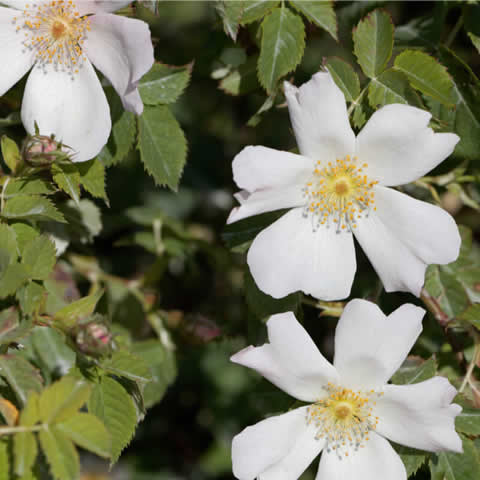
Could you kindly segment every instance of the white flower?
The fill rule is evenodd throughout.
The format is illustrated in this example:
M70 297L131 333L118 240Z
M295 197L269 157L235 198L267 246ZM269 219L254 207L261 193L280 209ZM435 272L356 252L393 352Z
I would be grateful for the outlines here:
M462 441L455 431L454 420L461 410L460 406L450 403L456 394L455 388L443 377L435 377L419 383L402 386L386 384L403 361L422 330L423 309L410 304L403 305L387 317L374 303L356 299L348 303L337 325L335 337L335 355L333 365L326 360L291 312L272 316L267 323L269 342L261 347L248 347L231 357L231 361L254 369L282 390L309 405L292 410L282 415L271 417L245 429L232 440L233 473L239 480L296 480L317 455L322 452L317 480L406 480L406 471L400 458L386 439L408 446L429 451L451 450L462 453Z
M35 121L38 125L41 133L48 135L53 134L76 152L75 161L84 161L96 156L107 141L111 128L110 110L104 92L92 64L108 78L121 98L125 108L137 114L142 114L143 106L137 87L139 80L151 67L154 60L149 28L145 22L107 13L126 6L131 1L67 0L2 0L9 8L0 7L0 95L4 94L32 68L26 84L21 114L26 130L31 134L35 133Z
M409 106L397 104L385 106L374 113L356 139L349 123L344 96L329 74L320 72L299 89L285 82L285 91L291 120L301 155L260 147L246 147L233 161L234 180L243 191L235 196L241 205L230 213L229 223L264 212L287 208L292 209L257 236L250 247L247 259L251 272L260 289L277 299L298 290L325 300L345 299L349 294L356 268L353 234L361 245L384 284L386 291L409 291L418 296L424 281L425 268L429 264L446 264L455 260L459 254L460 236L453 218L441 208L413 199L386 186L404 185L421 177L452 153L460 137L449 133L435 133L427 126L431 116L428 112Z

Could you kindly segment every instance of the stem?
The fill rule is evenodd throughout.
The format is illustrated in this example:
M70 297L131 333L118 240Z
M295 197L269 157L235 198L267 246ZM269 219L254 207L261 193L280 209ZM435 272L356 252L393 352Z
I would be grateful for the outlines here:
M46 428L46 424L41 424L39 425L32 426L26 427L28 426L6 427L0 427L0 436L18 433L31 432L37 432L42 430Z
M449 35L445 43L446 48L447 47L448 49L453 42L456 36L460 30L463 25L463 10L460 16Z
M360 100L361 100L367 89L370 83L370 81L368 81L368 82L355 100L353 100L349 108L348 107L347 115L350 116L353 110L358 104Z
M463 392L466 386L469 381L475 366L479 352L480 348L480 344L475 344L475 346L472 358L469 365L465 376L459 389L459 393Z

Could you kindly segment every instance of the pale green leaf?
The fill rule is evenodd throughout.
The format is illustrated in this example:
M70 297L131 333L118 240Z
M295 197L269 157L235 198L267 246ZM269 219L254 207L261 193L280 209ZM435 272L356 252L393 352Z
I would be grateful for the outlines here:
M333 1L327 0L306 1L304 0L291 0L291 4L299 11L302 13L311 21L328 32L335 40L338 40L337 33L337 25L335 12L333 6Z
M49 465L53 477L57 480L78 480L80 472L80 466L78 454L72 442L61 432L54 428L46 430L42 430L38 433L40 444Z
M392 54L394 29L391 17L388 13L382 10L375 10L361 20L353 32L354 52L362 69L366 76L373 78L377 76L384 71Z
M172 190L176 191L185 164L187 152L187 143L183 132L175 118L170 111L167 106L159 106L155 107L145 107L144 113L139 119L139 148L143 164L148 173L153 177L156 184L163 185L168 185Z
M3 254L0 263L0 275L8 265L13 263L17 260L18 256L16 233L11 227L5 224L0 224L0 247Z
M406 385L418 383L434 377L436 374L436 363L434 357L429 358L428 360L424 361L414 356L412 359L408 358L400 368L393 376L391 379L392 383L400 385Z
M14 470L17 476L21 476L27 474L31 469L37 456L38 451L37 442L34 434L30 432L21 432L14 435L13 442L14 464Z
M50 182L41 178L33 177L18 177L10 179L4 190L3 197L6 199L19 195L39 195L43 194L47 195L55 193L56 189Z
M46 235L42 235L37 237L29 244L24 248L22 259L22 263L26 268L30 278L38 280L43 280L47 278L52 271L56 261L56 251L53 243Z
M448 106L454 105L454 98L452 93L453 85L452 79L444 66L431 56L423 52L414 50L406 50L396 57L394 63L394 69L401 72L406 75L412 87Z
M8 445L6 440L0 439L0 480L10 480L10 460L8 450Z
M149 367L142 359L131 354L125 351L117 351L112 354L113 355L102 362L102 366L106 371L118 376L122 376L134 381L147 382L151 380L152 376Z
M7 200L1 215L8 219L16 219L41 220L45 221L52 220L63 223L65 223L65 220L63 216L49 199L41 196L25 195L22 194Z
M7 266L0 279L0 298L5 298L16 293L17 290L27 281L28 277L28 272L24 265L16 263Z
M54 163L51 167L51 171L53 179L57 186L66 193L78 204L80 197L80 176L76 165L72 163Z
M275 91L279 79L288 73L294 70L301 60L305 46L305 28L302 19L287 8L277 8L271 13L265 17L262 23L262 37L258 67L258 77L261 84L269 94Z
M388 104L408 104L418 107L422 107L421 102L415 92L410 85L406 76L400 72L390 69L385 71L377 77L372 79L369 85L368 94L369 104L375 109Z
M26 223L20 222L15 222L10 225L15 232L16 235L17 245L20 253L22 256L25 246L33 241L39 234L39 233L35 228L30 225Z
M394 444L395 451L398 453L403 463L404 463L408 478L412 475L417 472L420 467L424 464L427 459L429 452L424 451L402 445L398 445Z
M127 446L133 436L137 421L135 406L132 399L123 386L116 381L109 377L102 377L99 384L94 387L88 403L88 408L89 412L95 415L103 422L110 433L112 442L111 461L115 463L123 449Z
M72 377L66 376L60 380L52 384L43 390L39 398L39 414L42 421L48 424L61 422L75 414L87 401L91 392L91 385L83 381Z
M19 402L22 407L26 402L30 391L40 392L42 388L42 379L37 370L25 359L17 355L2 355L0 358L0 376L6 380L14 392Z
M469 435L476 436L480 435L480 409L474 408L463 407L461 413L455 417L455 424L456 430L465 434Z
M474 326L480 330L480 303L476 303L471 305L457 317L460 320L466 322Z
M38 283L34 282L30 282L18 289L16 293L16 297L20 304L21 309L25 314L30 315L40 306L46 292L44 287Z
M23 162L21 156L20 151L16 143L11 139L5 135L3 135L0 142L2 155L5 162L9 169L14 173L16 172L18 168Z
M165 65L160 63L155 63L152 68L147 74L143 76L139 83L138 88L143 101L146 105L173 104L183 92L189 83L192 69L192 64L178 67Z
M245 0L241 2L243 5L243 10L240 22L243 25L253 22L262 18L280 3L279 1L261 0Z
M239 28L239 24L245 7L244 2L240 1L231 1L228 0L224 1L217 2L216 8L220 15L222 19L225 33L231 37L235 42L236 40Z
M95 293L71 303L55 313L54 318L56 321L67 327L72 327L80 320L90 315L94 312L96 305L103 294L103 290L100 290Z
M101 421L95 415L84 413L78 413L55 425L57 429L62 432L76 444L81 447L105 458L109 458L111 454L111 439L109 433Z
M347 101L351 102L357 100L360 94L360 84L358 76L351 66L350 64L339 58L333 57L325 61L325 66L331 75L337 85L343 92Z
M80 177L80 182L84 189L92 195L93 197L103 199L108 204L108 199L105 188L105 179L106 175L105 168L102 162L97 159L91 159L93 160L78 163L77 167Z

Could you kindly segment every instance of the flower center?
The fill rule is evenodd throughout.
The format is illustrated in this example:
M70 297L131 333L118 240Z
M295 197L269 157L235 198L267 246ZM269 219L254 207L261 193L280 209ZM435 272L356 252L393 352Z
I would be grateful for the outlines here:
M327 393L327 397L309 406L307 413L307 424L314 424L317 429L316 439L323 438L326 442L325 448L327 452L335 452L339 457L348 456L351 451L356 451L364 446L369 439L369 432L376 429L378 422L378 417L373 416L372 412L376 399L384 393L373 390L365 391L355 391L329 383L324 388Z
M379 182L370 180L363 174L363 170L369 164L357 165L357 157L352 158L348 155L343 159L337 159L335 163L329 162L325 167L321 168L321 162L318 161L314 170L312 180L307 183L303 191L306 202L304 210L304 216L312 216L314 230L325 224L327 228L336 224L337 233L343 230L349 231L357 226L357 222L363 215L367 216L372 207L375 211L374 202L374 192L370 190Z
M87 17L80 17L73 0L52 0L39 4L27 4L20 17L14 17L17 33L24 35L23 45L29 50L35 52L37 64L44 68L48 65L53 65L56 70L65 71L73 75L78 72L86 58L83 54L82 46L90 29L90 22Z

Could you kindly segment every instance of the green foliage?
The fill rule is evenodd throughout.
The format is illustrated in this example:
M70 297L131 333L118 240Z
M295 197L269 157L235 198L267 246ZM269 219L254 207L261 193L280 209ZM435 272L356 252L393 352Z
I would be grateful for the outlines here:
M418 360L417 358L407 359L402 366L393 376L391 380L393 384L405 385L418 383L426 380L436 375L436 363L434 357L432 357L426 361Z
M49 199L39 196L20 194L7 200L2 211L2 217L8 219L38 221L46 221L51 220L62 223L66 223L63 216Z
M142 161L146 170L154 179L157 185L168 185L171 189L176 191L182 174L186 159L187 149L187 145L185 137L177 121L166 105L156 107L145 107L145 111L139 121L139 148Z
M55 312L54 318L60 324L66 327L72 327L79 321L91 315L94 311L97 303L103 295L103 291L101 290L95 293L71 303L63 308Z
M17 144L12 140L5 135L1 136L1 150L3 158L6 164L10 170L14 173L17 171L22 164L22 159Z
M151 380L151 373L149 367L142 359L131 354L125 351L118 351L113 353L111 357L106 359L102 364L102 367L108 372L120 377L124 377L137 382L147 382Z
M258 77L261 84L270 95L275 91L279 79L294 69L299 63L303 55L305 44L305 29L301 18L285 7L275 9L265 17L262 23L262 39L260 52L260 56L258 62Z
M361 21L353 32L354 48L354 52L363 71L367 77L374 78L383 72L392 54L394 27L390 15L382 10L375 10Z
M240 18L240 24L247 24L253 22L262 18L267 14L280 3L279 1L263 0L243 0L239 3L243 4L243 11Z
M22 254L22 263L25 267L30 278L36 280L45 280L52 271L56 260L55 252L55 248L51 240L45 235L37 236L31 243L27 244Z
M421 102L416 94L411 87L406 76L402 73L392 69L385 71L377 77L373 78L369 86L368 99L372 108L378 108L385 105L394 103L411 105L421 107Z
M337 26L335 12L333 8L333 2L328 0L318 1L291 0L291 4L300 12L304 14L307 18L309 20L325 30L337 41Z
M68 478L74 480L79 477L80 470L80 466L78 454L71 440L56 428L45 430L41 430L38 434L40 445L50 467L50 471L56 480L60 480Z
M349 102L355 101L360 96L360 84L358 76L351 66L350 64L339 58L332 57L328 59L325 64L325 66L332 76L335 82L345 95L345 99Z

